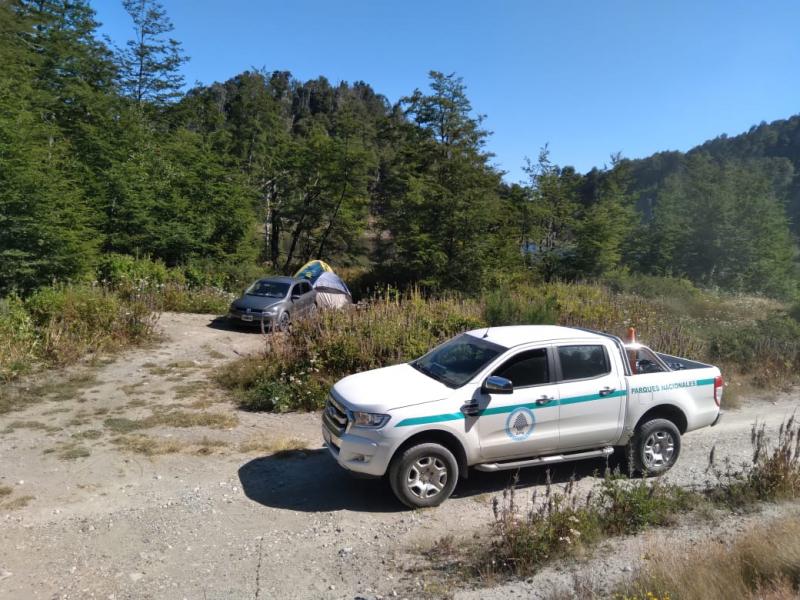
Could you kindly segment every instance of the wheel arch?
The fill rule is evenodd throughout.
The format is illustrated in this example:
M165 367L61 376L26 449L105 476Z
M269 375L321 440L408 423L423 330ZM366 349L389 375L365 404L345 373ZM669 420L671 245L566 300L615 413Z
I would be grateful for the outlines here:
M634 428L636 432L642 424L651 420L661 418L668 420L675 424L682 436L688 428L688 420L683 410L679 407L673 404L662 404L651 408L644 413L639 419Z
M452 433L442 429L429 429L412 435L401 443L395 450L390 460L390 463L403 452L410 447L424 443L436 443L443 446L452 452L456 459L458 465L460 478L466 479L468 474L468 463L466 451L462 443L457 436Z

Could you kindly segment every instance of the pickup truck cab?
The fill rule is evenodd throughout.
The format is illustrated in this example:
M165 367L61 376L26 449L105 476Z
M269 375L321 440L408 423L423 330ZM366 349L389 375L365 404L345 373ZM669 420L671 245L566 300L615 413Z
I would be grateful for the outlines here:
M619 337L587 330L554 326L522 325L469 331L450 339L415 361L351 375L340 380L331 389L323 416L322 432L328 449L341 467L361 475L386 476L396 496L409 507L437 506L452 494L459 477L466 477L469 468L493 471L608 456L617 448L626 450L633 471L659 475L674 465L680 453L682 434L702 427L715 425L719 419L723 383L719 368L656 352L636 343L625 345Z

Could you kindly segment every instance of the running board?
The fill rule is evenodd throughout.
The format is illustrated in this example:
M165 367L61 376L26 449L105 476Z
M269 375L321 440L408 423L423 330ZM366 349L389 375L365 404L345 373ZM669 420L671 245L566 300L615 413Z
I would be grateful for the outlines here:
M514 469L532 466L553 464L591 458L606 457L610 456L614 451L613 447L607 447L602 449L589 451L565 454L553 455L515 461L496 463L489 463L479 464L474 466L475 470L490 472Z

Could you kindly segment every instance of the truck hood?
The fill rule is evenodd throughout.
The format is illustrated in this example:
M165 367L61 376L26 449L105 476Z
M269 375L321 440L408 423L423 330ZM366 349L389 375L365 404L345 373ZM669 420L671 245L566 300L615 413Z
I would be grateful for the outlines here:
M407 406L440 400L450 395L453 390L445 385L421 373L408 364L400 364L355 374L344 378L335 384L332 391L335 397L351 409L369 412L384 413Z

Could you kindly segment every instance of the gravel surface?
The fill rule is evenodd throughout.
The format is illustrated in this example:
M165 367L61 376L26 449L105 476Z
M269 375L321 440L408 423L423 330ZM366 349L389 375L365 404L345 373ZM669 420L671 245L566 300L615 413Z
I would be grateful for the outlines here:
M417 550L448 534L463 538L485 530L491 520L491 499L508 485L511 473L474 473L457 487L455 496L438 509L405 511L382 481L357 480L338 469L322 446L317 414L266 415L238 412L207 379L212 369L227 360L256 350L264 343L261 334L229 330L206 315L163 314L164 339L150 348L133 350L89 370L97 377L67 398L48 397L24 410L0 416L0 488L12 488L0 501L0 598L204 599L273 598L416 598L423 583L409 565L420 559ZM737 530L749 520L722 518L717 525L693 523L608 543L594 560L564 564L541 572L535 579L478 590L442 590L441 594L467 598L535 597L550 584L567 585L573 576L599 571L608 574L601 587L638 565L642 548L661 539L687 541ZM797 394L749 400L742 409L727 414L719 426L686 435L680 460L669 480L686 485L702 483L710 447L717 446L717 457L748 458L750 424L758 417L773 429L798 406ZM180 451L148 457L120 447L107 419L143 419L166 408L226 415L239 421L224 428L156 426L133 433L176 444ZM256 437L304 440L309 449L281 458L256 451L240 452L240 444ZM582 488L592 486L598 462L563 466L554 472L555 481L564 481L577 472ZM521 473L521 495L529 494L544 481L544 470L528 469ZM72 371L49 375L56 382L76 374Z

